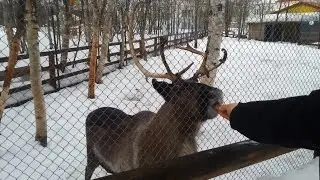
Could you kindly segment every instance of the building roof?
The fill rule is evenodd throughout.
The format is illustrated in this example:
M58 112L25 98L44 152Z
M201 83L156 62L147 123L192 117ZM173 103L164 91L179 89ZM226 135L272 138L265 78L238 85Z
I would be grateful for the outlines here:
M251 23L270 22L291 22L310 21L319 21L320 12L314 12L310 13L288 13L270 14L265 14L261 22L261 17L258 16L250 17L247 19L247 23ZM278 19L277 17L278 14Z
M296 3L292 5L286 7L277 11L272 12L272 14L276 14L278 13L285 12L290 9L298 6L304 5L309 6L316 9L320 10L320 3L312 2L300 2Z

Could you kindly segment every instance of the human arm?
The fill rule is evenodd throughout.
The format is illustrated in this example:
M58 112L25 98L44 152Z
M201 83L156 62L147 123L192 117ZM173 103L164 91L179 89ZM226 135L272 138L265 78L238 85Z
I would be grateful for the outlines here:
M320 90L317 90L308 95L285 98L275 100L259 101L255 101L244 103L221 105L218 109L219 114L230 121L231 127L247 137L260 143L275 144L287 147L298 148L305 148L315 150L320 147L320 118L317 113L320 112Z

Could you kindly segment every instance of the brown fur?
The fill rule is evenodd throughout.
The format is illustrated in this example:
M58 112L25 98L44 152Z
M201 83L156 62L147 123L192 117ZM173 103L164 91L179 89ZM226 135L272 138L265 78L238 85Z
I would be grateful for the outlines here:
M165 103L161 107L157 113L147 111L143 111L133 115L129 115L118 109L109 107L100 108L92 112L88 115L86 124L87 146L87 157L86 178L89 180L95 168L100 165L106 169L109 173L115 173L141 167L193 153L197 152L197 146L195 138L200 128L202 122L208 119L212 119L218 115L214 112L208 113L213 103L222 103L222 94L221 90L199 83L184 81L178 81L170 84L153 80L153 86L161 96L165 99Z

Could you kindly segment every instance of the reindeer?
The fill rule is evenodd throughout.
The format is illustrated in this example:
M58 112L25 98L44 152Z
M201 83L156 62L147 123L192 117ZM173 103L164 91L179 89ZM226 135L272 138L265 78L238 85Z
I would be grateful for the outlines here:
M133 45L133 32L132 27L133 19L131 19L129 25L129 38L130 52L137 67L144 74L146 78L152 78L152 85L156 92L160 94L165 101L157 112L146 111L142 111L132 115L127 114L119 109L111 107L101 107L88 114L86 121L87 159L87 165L85 171L85 180L90 179L95 169L100 165L109 173L113 174L132 169L147 166L156 163L197 152L197 144L195 138L200 128L202 123L209 119L215 118L217 114L213 107L223 102L223 93L220 89L203 84L198 83L198 78L205 75L225 62L228 53L223 49L224 55L219 64L210 69L206 69L206 64L208 51L202 52L192 48L188 43L186 47L177 47L202 56L203 61L200 67L192 77L188 79L182 79L182 75L191 67L193 63L188 66L179 72L174 74L170 69L166 61L164 53L164 46L167 42L167 38L161 38L160 53L162 61L168 73L162 74L152 73L144 68L140 63L135 53ZM172 83L168 83L164 81L158 81L154 78L170 79ZM135 17L131 14L130 18Z

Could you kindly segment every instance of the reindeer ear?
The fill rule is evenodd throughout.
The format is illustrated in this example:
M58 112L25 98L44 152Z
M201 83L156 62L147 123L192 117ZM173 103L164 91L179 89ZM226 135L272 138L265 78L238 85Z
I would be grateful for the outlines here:
M162 82L161 80L161 82L154 79L152 79L152 84L155 90L164 98L166 102L170 101L171 97L172 84L166 83L168 82Z

